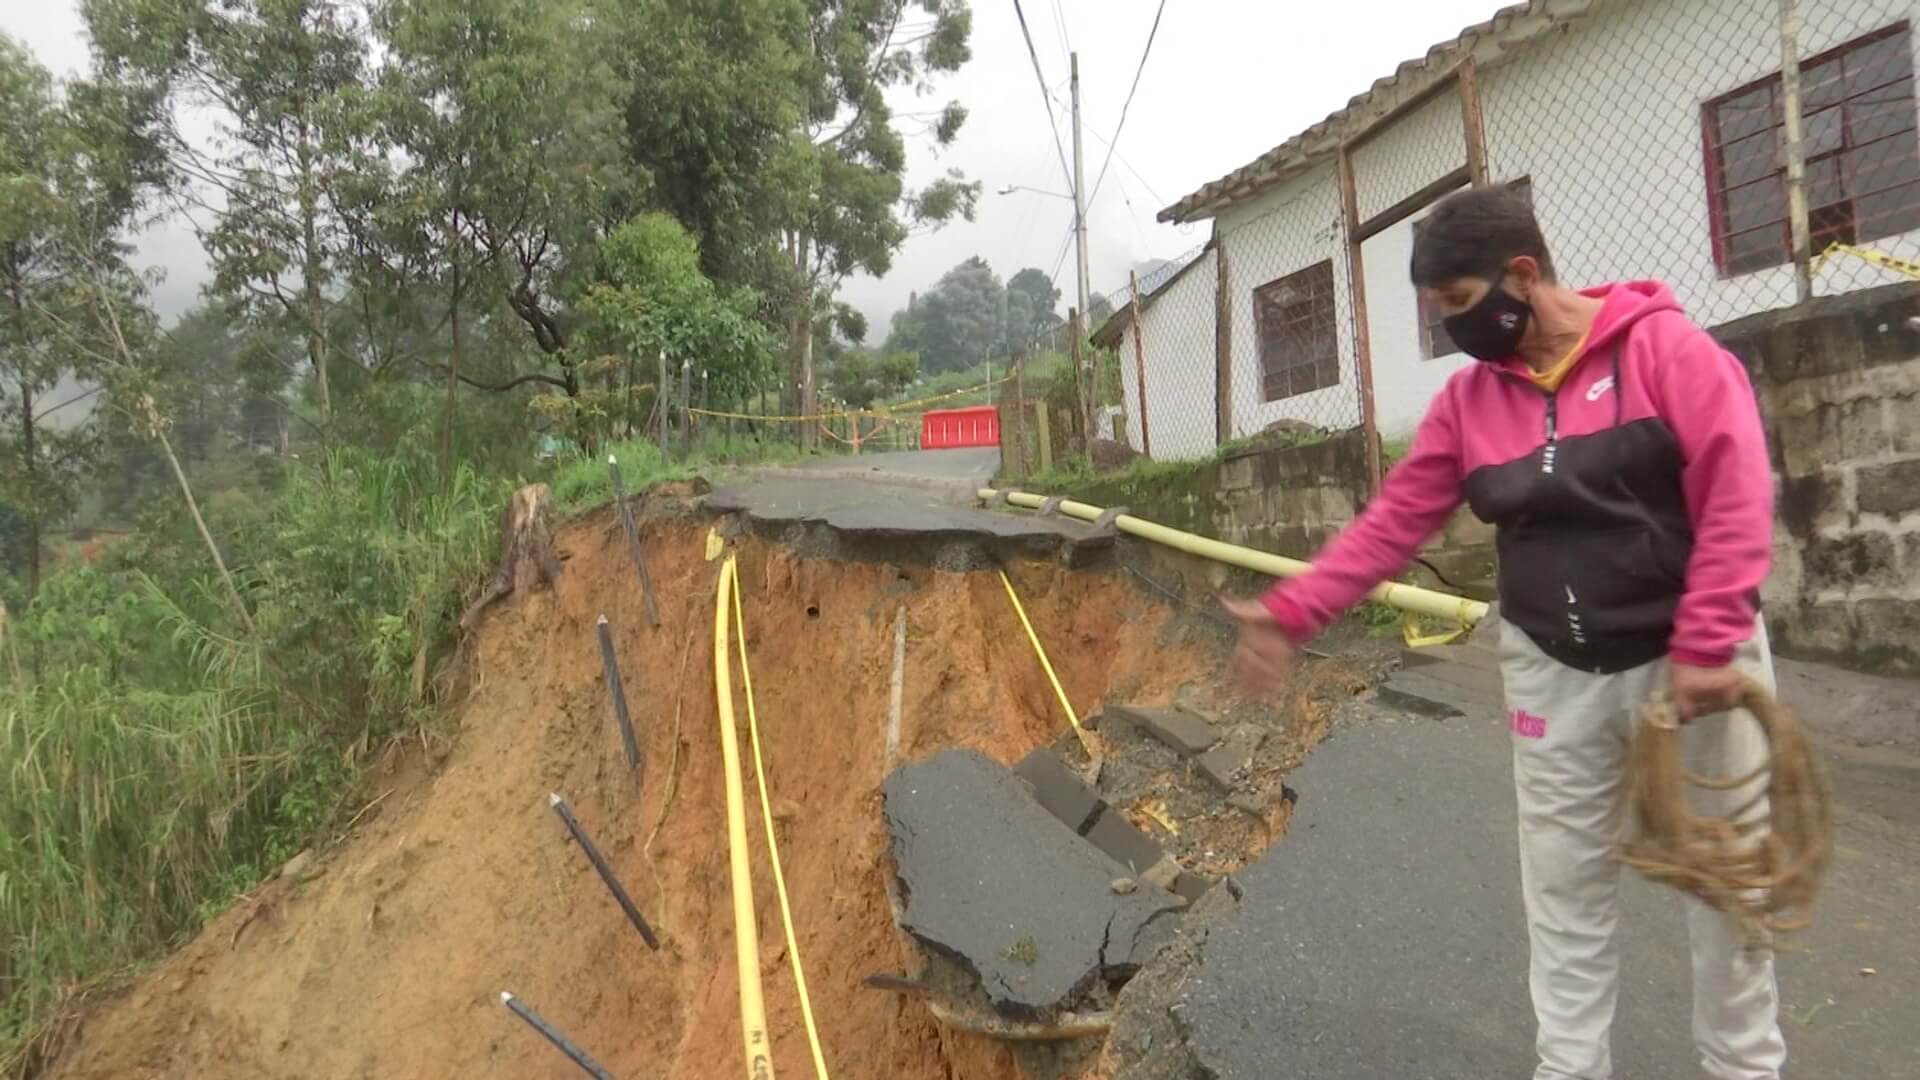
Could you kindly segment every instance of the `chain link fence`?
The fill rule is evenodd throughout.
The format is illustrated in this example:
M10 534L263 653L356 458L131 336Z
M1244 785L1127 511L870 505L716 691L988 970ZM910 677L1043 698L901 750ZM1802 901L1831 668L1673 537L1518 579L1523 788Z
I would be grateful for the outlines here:
M1251 166L1250 191L1211 205L1214 237L1139 286L1116 294L1092 341L1118 373L1118 395L1102 399L1116 423L1101 432L1157 459L1202 459L1252 440L1297 441L1362 427L1387 464L1449 375L1467 361L1405 276L1414 240L1432 203L1472 183L1507 183L1533 200L1562 281L1576 285L1649 278L1666 283L1695 321L1710 328L1818 298L1920 279L1920 154L1914 85L1916 0L1538 0L1512 7L1400 74L1368 103L1332 120L1325 139L1264 174Z
M1818 297L1913 279L1900 265L1920 256L1920 153L1916 150L1912 0L1801 0L1793 5L1747 0L1618 0L1595 8L1564 33L1546 36L1480 78L1491 179L1526 185L1563 279L1574 284L1651 277L1667 283L1696 322L1710 327ZM1795 188L1804 200L1804 255L1796 258Z

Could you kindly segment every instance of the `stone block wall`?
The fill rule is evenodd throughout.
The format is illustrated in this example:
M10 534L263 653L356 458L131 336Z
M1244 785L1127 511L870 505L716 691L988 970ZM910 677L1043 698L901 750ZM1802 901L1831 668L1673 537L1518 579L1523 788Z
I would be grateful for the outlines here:
M1713 329L1713 334L1747 365L1760 399L1772 452L1777 502L1773 575L1763 593L1775 642L1780 651L1892 673L1920 673L1920 283L1816 299L1808 304L1751 317Z
M1299 558L1310 556L1338 529L1353 518L1367 491L1365 442L1357 429L1301 446L1253 447L1229 456L1220 463L1212 513L1219 539Z

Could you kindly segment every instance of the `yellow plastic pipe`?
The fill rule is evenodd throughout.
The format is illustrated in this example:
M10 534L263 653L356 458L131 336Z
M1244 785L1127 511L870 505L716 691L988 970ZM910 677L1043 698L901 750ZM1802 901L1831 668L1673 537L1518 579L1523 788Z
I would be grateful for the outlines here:
M1177 530L1127 514L1119 514L1113 523L1118 530L1194 555L1276 577L1296 577L1309 569L1309 563ZM1400 583L1383 583L1367 594L1370 599L1416 615L1454 621L1469 628L1487 616L1487 603ZM1057 508L1063 514L1083 521L1094 521L1105 512L1101 507L1064 499ZM1047 500L1042 495L1009 491L1008 504L1036 510ZM984 501L998 494L992 489L978 489L978 497Z
M1000 576L1007 594L1046 675L1063 709L1078 740L1091 759L1097 761L1102 757L1097 746L1082 725L1034 628L1006 572L1002 569Z
M729 658L730 648L731 602L736 562L730 554L718 577L714 618L714 664L724 776L740 1010L748 1080L774 1080L771 1046L758 961L759 947L750 872L742 778Z
M749 735L770 864L776 888L789 959L802 1012L802 1018L818 1080L830 1080L816 1024L800 954L782 862L780 858L769 786L765 770L744 623L741 583L736 563L730 559L726 571L731 578L734 630L741 669L741 679L747 708Z

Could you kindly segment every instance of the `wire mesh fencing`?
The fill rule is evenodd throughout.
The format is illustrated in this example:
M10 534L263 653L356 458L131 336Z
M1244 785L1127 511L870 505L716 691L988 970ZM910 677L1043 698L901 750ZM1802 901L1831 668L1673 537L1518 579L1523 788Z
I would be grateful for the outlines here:
M1211 204L1215 238L1140 289L1137 320L1124 310L1096 330L1094 344L1119 356L1123 442L1158 459L1201 458L1248 439L1301 439L1361 426L1388 462L1447 378L1467 361L1406 275L1411 252L1432 203L1469 184L1508 184L1533 201L1562 281L1576 285L1650 278L1666 283L1695 321L1709 328L1818 298L1920 279L1920 135L1916 135L1914 0L1542 0L1513 7L1351 111L1329 121L1329 136L1271 170L1256 169L1232 196Z
M1150 281L1111 296L1115 314L1094 332L1093 344L1111 360L1119 391L1110 407L1122 422L1114 436L1135 451L1163 460L1203 459L1251 439L1296 441L1358 426L1362 415L1345 241L1338 201L1322 175L1305 177L1297 192L1257 218L1218 226L1213 239L1157 270Z
M1707 0L1684 4L1637 0L1597 6L1567 33L1542 38L1482 77L1487 153L1493 179L1527 186L1563 279L1575 283L1654 277L1668 284L1696 322L1713 326L1808 299L1913 279L1911 263L1920 256L1920 147L1916 146L1912 0L1801 0L1792 4Z

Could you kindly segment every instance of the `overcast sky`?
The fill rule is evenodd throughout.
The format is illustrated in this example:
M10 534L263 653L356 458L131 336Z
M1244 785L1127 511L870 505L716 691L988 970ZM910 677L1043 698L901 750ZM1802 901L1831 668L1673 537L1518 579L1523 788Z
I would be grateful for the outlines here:
M1123 131L1114 133L1159 0L1023 0L1044 76L1060 102L1067 101L1068 48L1080 53L1085 139L1085 180L1091 192L1113 140L1119 150L1088 211L1092 293L1123 288L1129 266L1148 258L1171 258L1205 242L1206 224L1178 228L1154 223L1158 209L1248 161L1333 111L1405 60L1491 15L1505 0L1350 0L1344 3L1306 3L1299 0L1169 0ZM1026 265L1052 271L1067 298L1074 295L1070 201L1025 191L997 196L996 189L1012 184L1059 193L1068 191L1012 0L974 0L973 60L961 73L938 84L925 109L957 97L971 113L956 143L937 154L929 139L914 143L910 181L916 187L954 167L986 186L977 220L913 238L897 255L889 276L847 282L841 296L865 310L881 335L891 312L966 256L982 255L1004 279ZM79 74L88 62L75 0L0 1L0 30L24 41L57 75ZM142 237L140 257L166 271L155 301L169 315L190 304L205 278L203 255L186 223L165 221ZM1054 104L1062 144L1072 153L1064 106Z

